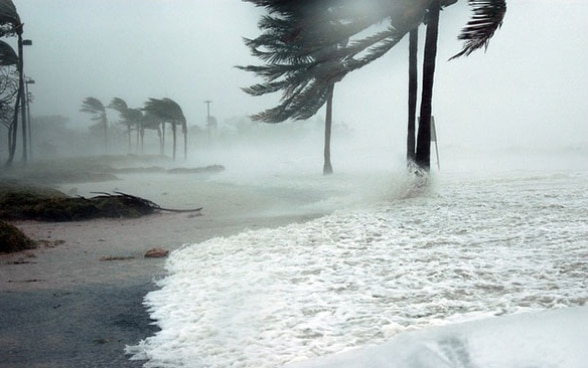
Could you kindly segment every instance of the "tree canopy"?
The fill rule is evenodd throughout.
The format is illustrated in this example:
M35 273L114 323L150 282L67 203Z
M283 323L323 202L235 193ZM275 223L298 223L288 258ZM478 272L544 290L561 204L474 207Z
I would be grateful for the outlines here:
M318 0L244 0L257 6L266 8L268 13L262 17L258 24L262 34L256 38L244 40L253 55L259 58L265 64L238 67L262 77L263 82L243 89L247 93L256 96L278 92L283 93L279 105L255 115L254 119L273 123L291 119L306 119L314 115L326 102L328 89L331 84L344 78L347 74L364 66L383 56L409 32L425 20L429 7L436 1L441 8L453 5L457 0ZM467 0L474 14L457 38L464 40L464 48L453 57L466 56L478 49L486 46L496 30L501 25L506 9L505 0Z

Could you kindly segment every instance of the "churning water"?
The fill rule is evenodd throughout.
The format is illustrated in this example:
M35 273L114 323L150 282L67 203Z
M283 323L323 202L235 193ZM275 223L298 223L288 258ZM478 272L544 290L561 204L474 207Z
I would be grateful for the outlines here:
M435 174L431 187L424 191L415 190L405 179L391 180L389 188L352 207L303 224L294 224L280 228L251 231L187 246L173 253L167 263L168 276L159 282L160 289L147 295L146 306L162 330L129 350L136 358L149 359L146 367L272 367L367 345L383 343L401 332L485 317L585 305L588 299L588 171L581 168L572 170L506 171L476 177L456 172Z

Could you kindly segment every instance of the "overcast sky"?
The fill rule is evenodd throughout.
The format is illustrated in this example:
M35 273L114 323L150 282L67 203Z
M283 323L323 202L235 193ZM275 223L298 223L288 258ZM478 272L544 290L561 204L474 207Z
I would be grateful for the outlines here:
M70 117L72 125L86 127L90 125L89 117L78 112L84 97L95 96L106 104L114 97L122 97L132 107L140 107L148 97L168 97L177 101L183 108L190 125L204 125L206 111L205 99L213 100L212 112L221 122L232 117L248 115L270 107L277 101L277 97L257 98L245 94L239 89L258 81L254 76L234 68L235 65L258 64L241 41L242 36L252 38L258 36L257 23L262 10L239 0L13 0L25 26L25 38L33 39L33 45L25 48L25 71L37 83L29 88L36 98L31 108L33 115L60 114ZM458 144L483 139L506 146L540 144L588 145L588 0L509 0L506 20L486 51L449 63L448 58L461 49L456 37L469 15L466 0L461 0L442 13L434 108L441 138L445 143ZM334 119L337 124L345 123L357 129L367 127L398 136L399 145L403 143L406 116L407 44L403 42L382 59L348 77L336 86Z

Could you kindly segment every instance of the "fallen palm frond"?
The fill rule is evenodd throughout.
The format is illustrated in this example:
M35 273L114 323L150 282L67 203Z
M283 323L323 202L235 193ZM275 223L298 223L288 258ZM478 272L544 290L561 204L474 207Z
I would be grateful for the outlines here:
M174 209L164 208L147 199L119 192L110 193L98 192L94 194L100 194L90 198L80 197L68 197L59 192L49 192L43 193L24 190L12 190L0 191L0 219L9 220L25 220L30 219L44 221L72 221L87 220L97 218L135 218L151 214L158 211L179 212L200 212L203 208L187 209Z

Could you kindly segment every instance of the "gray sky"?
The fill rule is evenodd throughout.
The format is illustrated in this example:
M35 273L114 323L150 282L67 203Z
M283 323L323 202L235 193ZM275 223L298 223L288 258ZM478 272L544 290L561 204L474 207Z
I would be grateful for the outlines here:
M231 117L248 115L273 106L279 96L256 98L245 94L239 88L259 81L252 74L235 69L235 65L258 64L241 41L241 37L256 37L259 33L256 26L261 10L239 0L14 0L25 27L25 37L33 40L34 45L25 49L26 73L37 82L30 89L36 100L31 107L33 115L58 114L70 116L72 125L86 127L90 125L89 116L79 113L80 102L87 96L97 97L106 104L114 97L122 97L133 107L140 107L148 97L168 97L177 101L183 108L190 125L203 125L206 112L205 99L213 99L212 112L221 122ZM588 0L510 0L504 25L492 41L488 50L457 61L446 61L461 48L456 36L470 14L464 0L442 12L439 53L435 91L434 110L442 143L459 145L483 139L504 146L549 145L588 146L588 25ZM357 129L377 130L380 138L403 145L406 113L407 44L403 42L382 59L347 77L335 87L335 123L345 123Z

